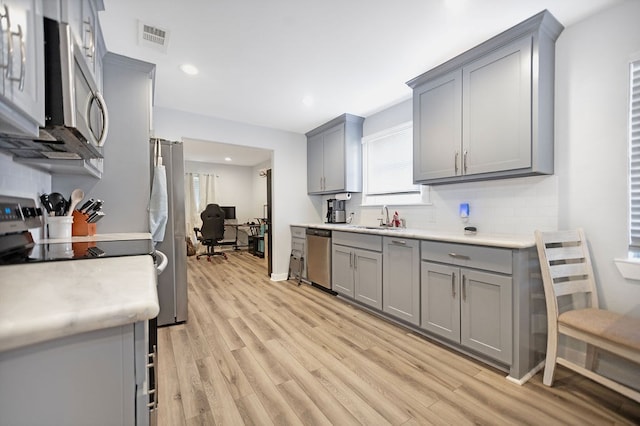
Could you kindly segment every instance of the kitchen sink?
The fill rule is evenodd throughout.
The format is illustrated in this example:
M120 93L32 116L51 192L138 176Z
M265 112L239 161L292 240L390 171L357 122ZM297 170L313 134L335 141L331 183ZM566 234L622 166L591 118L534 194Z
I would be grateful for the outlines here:
M406 229L404 228L393 227L379 226L373 226L357 225L353 225L354 228L361 229L379 230L394 231L400 231Z

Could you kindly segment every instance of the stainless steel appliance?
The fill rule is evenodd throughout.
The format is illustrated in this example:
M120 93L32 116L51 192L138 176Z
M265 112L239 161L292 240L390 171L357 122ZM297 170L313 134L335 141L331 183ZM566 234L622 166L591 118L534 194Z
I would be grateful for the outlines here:
M332 289L331 280L331 230L311 228L307 228L306 232L307 252L307 279L313 283L328 289Z
M160 306L158 321L158 326L180 323L187 320L187 306L188 302L187 289L186 244L185 240L186 232L184 189L184 167L183 146L182 142L160 140L161 153L166 170L167 186L168 214L164 240L155 247L167 255L168 259L168 264L165 270L158 278L158 295ZM152 157L156 139L151 139L150 144L150 152Z
M33 160L38 159L70 160L81 159L102 158L102 147L108 132L108 112L103 98L84 59L82 48L75 43L68 24L44 18L45 76L45 127L40 129L40 134L38 138L26 140L22 139L12 147L11 137L5 140L3 147L17 157L25 157Z
M330 199L326 201L328 202L327 211L327 223L346 223L345 200Z

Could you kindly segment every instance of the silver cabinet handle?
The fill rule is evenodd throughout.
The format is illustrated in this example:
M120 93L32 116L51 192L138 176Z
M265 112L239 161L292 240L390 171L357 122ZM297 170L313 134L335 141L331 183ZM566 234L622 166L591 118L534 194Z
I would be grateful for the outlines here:
M354 252L354 269L357 270L357 256Z
M466 277L463 273L462 278L462 297L463 301L466 301Z
M451 252L447 254L449 255L449 256L457 259L468 260L470 259L470 257L465 255L458 254L454 252Z
M85 38L83 45L83 48L87 57L90 58L92 63L94 62L95 49L94 34L94 29L91 23L88 19L82 22L87 26L84 32Z
M455 273L452 273L452 278L451 282L452 288L452 298L454 298L454 300L456 296L455 285L456 277Z
M0 43L3 43L0 47L0 51L4 53L5 49L4 42L5 34L9 44L9 40L11 36L10 29L10 21L8 7L5 5L3 6L4 12L0 11ZM4 55L0 60L0 68L6 69L8 74L9 57L10 53L9 52L8 46L5 47L7 52L6 57L6 61ZM7 24L2 26L3 20Z
M467 158L468 152L465 150L463 154L463 171L466 175L467 169Z
M24 87L24 83L26 60L26 54L25 47L24 38L21 25L18 25L18 32L9 32L8 43L8 49L9 61L6 74L8 80L15 82L19 82L19 90L22 91ZM13 37L17 36L20 41L20 52L21 56L20 69L20 73L19 77L14 77L13 74L13 55L14 51L13 44ZM7 16L7 22L9 22L9 18Z
M353 268L353 252L350 252L350 268Z
M403 246L407 244L406 241L402 240L392 240L392 244L399 245L403 245Z
M454 159L454 163L455 175L459 174L458 173L458 163L459 153L457 150L455 153Z

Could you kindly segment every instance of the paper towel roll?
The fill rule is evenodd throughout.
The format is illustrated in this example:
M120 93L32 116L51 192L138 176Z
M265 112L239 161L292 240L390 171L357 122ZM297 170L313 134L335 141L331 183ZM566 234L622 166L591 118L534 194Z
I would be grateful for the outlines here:
M350 200L351 198L351 193L339 193L335 195L335 199L338 200Z

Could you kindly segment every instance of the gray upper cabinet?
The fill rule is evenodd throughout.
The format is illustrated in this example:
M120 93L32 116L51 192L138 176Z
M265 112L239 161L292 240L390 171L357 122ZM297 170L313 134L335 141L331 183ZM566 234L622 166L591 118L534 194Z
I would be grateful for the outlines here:
M3 33L0 44L0 133L13 134L27 136L37 136L39 132L39 126L44 126L44 50L42 14L42 2L38 0L6 0L0 4L0 21Z
M406 83L413 89L414 122L414 182L431 184L490 179L553 173L554 60L555 54L555 41L564 27L547 10Z
M384 237L383 242L383 311L412 324L419 325L420 320L420 242L416 240L406 239L398 237Z
M348 114L344 114L307 133L307 171L308 194L327 194L341 192L360 192L362 188L362 169L361 148L362 128L363 118Z

